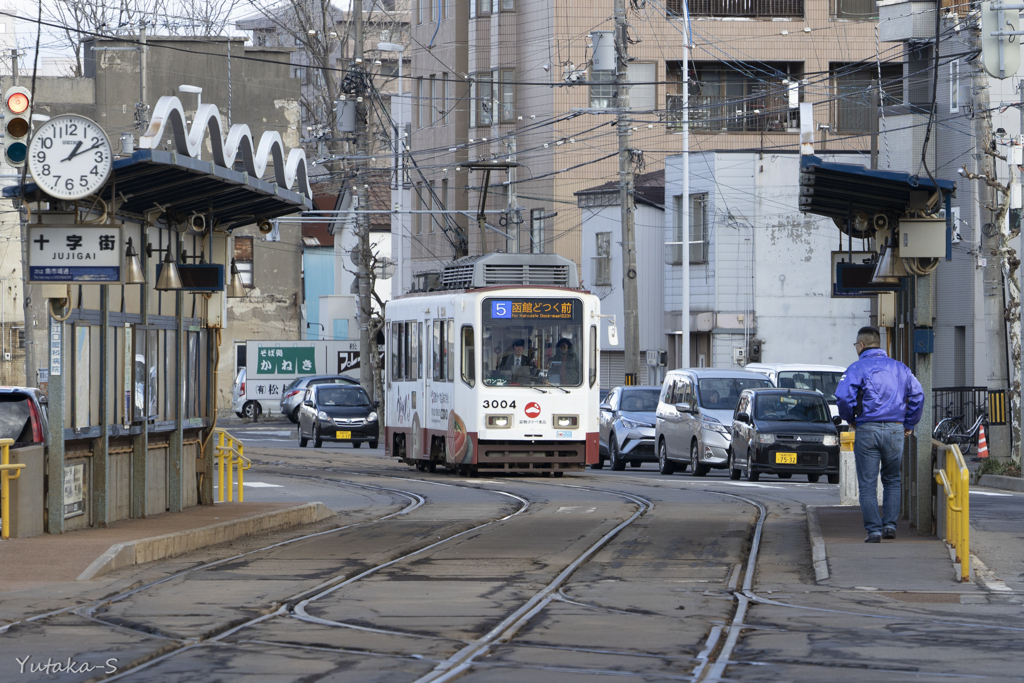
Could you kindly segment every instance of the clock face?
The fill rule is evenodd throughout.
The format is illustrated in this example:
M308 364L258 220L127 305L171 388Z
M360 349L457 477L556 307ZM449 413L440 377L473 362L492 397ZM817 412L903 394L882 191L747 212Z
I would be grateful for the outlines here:
M34 180L41 190L55 198L71 200L88 196L102 188L109 176L112 166L112 153L109 141L100 126L88 118L75 115L65 115L50 119L35 131L29 145L28 156L29 169Z

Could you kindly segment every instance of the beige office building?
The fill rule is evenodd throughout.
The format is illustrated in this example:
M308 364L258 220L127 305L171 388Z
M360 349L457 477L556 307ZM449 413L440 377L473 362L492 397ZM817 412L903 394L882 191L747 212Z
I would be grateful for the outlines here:
M468 254L480 254L481 231L475 219L484 172L469 170L465 164L481 160L518 162L512 199L505 170L491 172L487 209L513 209L508 218L488 213L487 250L544 251L581 259L581 211L572 193L618 178L614 71L600 71L594 66L595 46L612 41L613 3L552 0L413 0L406 92L412 95L408 174L412 209L453 209L465 215L412 214L408 220L413 274L434 271L458 249L460 237L468 237ZM799 102L813 101L815 118L819 151L869 150L870 102L864 91L881 72L887 104L903 99L902 47L875 41L876 9L873 0L700 0L690 4L693 47L690 57L691 151L743 149L772 152L799 148ZM683 48L688 31L679 0L627 0L630 91L636 170L649 172L663 168L665 156L681 152L680 122Z

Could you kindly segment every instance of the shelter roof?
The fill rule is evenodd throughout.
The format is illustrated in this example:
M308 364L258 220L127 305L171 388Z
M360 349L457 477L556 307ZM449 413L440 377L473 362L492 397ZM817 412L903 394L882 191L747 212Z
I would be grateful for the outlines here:
M313 209L313 202L300 193L285 189L275 183L250 176L244 172L216 165L212 162L162 150L137 150L131 157L114 160L111 180L103 193L114 191L124 200L117 213L139 217L157 205L177 214L207 213L211 211L222 227L228 230L255 222ZM5 187L2 195L9 198L23 195L27 201L46 201L50 198L33 182Z

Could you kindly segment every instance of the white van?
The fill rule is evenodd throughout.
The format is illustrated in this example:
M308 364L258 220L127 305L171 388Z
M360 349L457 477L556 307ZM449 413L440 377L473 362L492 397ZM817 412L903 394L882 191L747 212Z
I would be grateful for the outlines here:
M838 415L838 410L835 392L841 377L846 372L846 368L841 366L792 363L749 363L744 369L766 375L777 388L790 388L817 391L823 395L828 403L833 417Z

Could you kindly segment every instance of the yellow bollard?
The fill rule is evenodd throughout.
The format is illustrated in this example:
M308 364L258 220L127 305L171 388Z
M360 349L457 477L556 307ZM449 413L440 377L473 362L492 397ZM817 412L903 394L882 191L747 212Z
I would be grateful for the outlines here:
M233 502L234 498L234 462L235 458L234 453L234 439L228 435L228 441L226 447L226 456L228 459L228 464L227 473L228 477L227 488L227 498L228 502Z
M218 460L218 502L224 502L224 469L225 465L224 460L224 444L225 432L219 430L218 435L218 444L215 456Z
M0 523L0 539L9 539L10 520L9 505L10 492L9 487L9 481L18 479L25 464L9 464L9 447L14 444L14 439L0 439L0 515L2 515L2 523Z
M244 482L243 483L244 476L243 474L244 470L244 459L243 452L244 446L240 442L238 449L238 502L244 502L244 488L243 490Z

